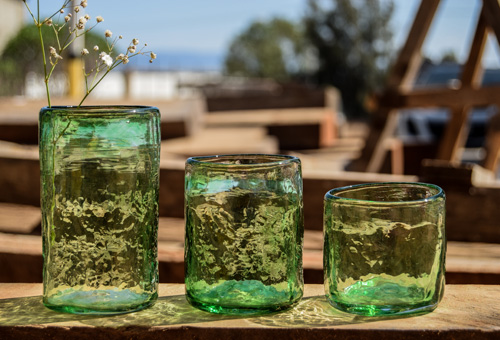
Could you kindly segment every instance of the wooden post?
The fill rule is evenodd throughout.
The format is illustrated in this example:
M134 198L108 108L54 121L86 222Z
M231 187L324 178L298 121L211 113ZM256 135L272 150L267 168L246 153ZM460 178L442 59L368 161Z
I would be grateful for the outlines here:
M440 0L422 0L405 44L402 49L393 67L389 76L386 90L381 97L384 102L384 98L390 97L399 92L406 92L410 90L421 63L421 56L420 51L426 36L438 7ZM375 113L367 142L363 150L360 158L351 165L349 170L376 172L380 171L387 151L384 140L393 136L398 117L397 111L393 110L398 105L391 105L387 106L383 105Z
M469 105L453 108L451 112L451 116L441 143L437 158L442 160L457 161L460 159L459 151L465 144L468 132L468 120L471 109ZM482 79L483 71L482 73L481 61L487 39L488 32L485 15L485 9L484 6L480 15L472 44L469 52L469 56L462 73L461 80L461 88L467 88L478 89Z

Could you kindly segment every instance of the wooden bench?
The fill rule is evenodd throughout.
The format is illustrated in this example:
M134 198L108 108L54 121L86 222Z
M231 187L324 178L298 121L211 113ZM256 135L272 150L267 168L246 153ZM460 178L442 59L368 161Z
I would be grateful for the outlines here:
M219 315L201 311L189 305L185 298L184 284L160 284L158 301L150 308L134 313L112 316L73 315L55 312L44 307L41 301L42 284L0 284L0 334L3 340L12 339L18 340L39 338L62 339L239 339L305 339L309 340L324 339L381 339L385 340L442 339L451 340L480 339L498 339L500 335L500 309L495 302L500 300L500 286L456 285L446 285L444 297L435 311L422 315L410 317L363 317L341 312L335 309L325 299L323 285L306 285L303 299L294 307L284 312L252 317Z
M10 221L18 226L8 225L0 230L0 269L0 282L40 282L42 277L42 243L39 226L37 228L38 235L33 235L35 228L27 228L28 220L24 221L21 216L16 219ZM447 251L446 278L448 283L461 284L500 284L500 244L491 244L467 242L457 242L449 241ZM160 281L179 283L184 281L184 220L180 218L166 218L162 217L159 224L158 237L158 250ZM306 230L304 238L304 251L303 255L304 277L306 283L323 283L323 258L322 254L323 240L322 231ZM24 210L34 214L33 207L25 207L15 206L13 210L18 211ZM8 210L12 205L0 204L0 212ZM31 225L40 225L35 220Z
M0 100L0 140L24 144L38 145L38 115L41 108L47 105L46 101L38 100L24 100L4 98ZM167 139L187 136L195 134L202 128L203 115L205 114L205 103L203 99L195 97L191 99L170 101L162 101L156 100L148 101L148 105L158 107L161 114L161 139ZM75 105L74 101L66 98L54 100L55 105ZM89 100L85 105L105 105L109 103L93 100ZM120 105L135 105L135 102L128 100L120 101Z
M337 171L326 169L318 169L317 163L311 162L309 168L304 162L303 175L305 229L322 230L323 206L323 197L328 190L337 187L367 182L422 181L439 185L445 190L447 197L447 236L449 240L467 242L500 243L500 229L497 224L500 219L500 210L497 205L500 200L500 182L482 175L481 167L476 166L443 164L429 161L424 166L423 176L394 175ZM36 206L40 205L39 187L40 183L37 147L22 146L15 144L0 143L0 202L5 202ZM185 158L176 158L162 157L160 173L160 216L182 218L184 214L184 170Z
M161 145L163 158L179 158L184 160L192 156L202 156L226 154L275 154L279 152L278 142L276 138L267 134L265 129L261 127L248 127L226 128L222 127L220 128L204 128L194 135L178 138L163 141Z
M299 108L277 109L247 110L230 111L212 112L205 117L205 123L206 127L262 127L266 128L268 134L274 136L278 139L280 150L292 150L315 149L332 145L337 137L337 131L338 125L336 113L333 109L325 107L319 108Z

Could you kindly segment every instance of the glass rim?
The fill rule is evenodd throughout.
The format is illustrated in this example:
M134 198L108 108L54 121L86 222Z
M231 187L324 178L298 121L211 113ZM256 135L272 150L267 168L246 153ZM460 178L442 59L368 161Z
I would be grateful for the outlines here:
M419 182L376 182L374 183L367 183L345 186L329 190L325 195L324 199L329 201L333 200L340 201L347 203L365 205L406 205L419 204L433 201L439 198L444 198L445 196L444 190L440 187L434 184ZM373 187L377 187L402 186L410 186L426 188L437 191L430 196L425 198L412 200L400 201L389 201L371 200L354 198L350 198L338 196L335 194L348 191Z
M74 114L97 114L104 115L108 114L112 115L123 114L139 114L152 111L160 111L157 107L153 106L141 105L90 105L86 106L68 105L63 105L59 106L46 106L41 108L40 113L51 112L51 113L69 111Z
M195 165L201 165L216 168L234 168L238 169L249 168L253 169L258 168L272 167L276 166L285 165L292 163L300 163L300 159L296 156L276 154L253 154L227 154L203 156L192 156L187 159L186 164ZM267 162L249 163L236 164L223 162L224 159L233 160L239 158L244 158L247 157L259 157L273 159Z

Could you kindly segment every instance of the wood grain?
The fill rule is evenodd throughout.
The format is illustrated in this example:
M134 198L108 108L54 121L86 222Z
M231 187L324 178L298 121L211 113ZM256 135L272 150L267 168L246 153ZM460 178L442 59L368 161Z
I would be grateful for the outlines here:
M151 308L135 313L105 317L97 317L56 313L44 307L41 302L41 284L0 284L0 333L3 339L14 339L19 340L37 338L66 339L124 339L199 339L203 338L236 339L257 339L261 340L281 338L292 339L381 339L498 339L500 335L500 307L494 301L500 300L500 286L447 285L443 299L436 310L424 315L409 317L363 317L341 312L333 308L325 299L323 285L306 285L303 299L292 309L279 313L255 317L236 317L212 314L198 310L188 304L185 298L183 285L160 284L159 299Z

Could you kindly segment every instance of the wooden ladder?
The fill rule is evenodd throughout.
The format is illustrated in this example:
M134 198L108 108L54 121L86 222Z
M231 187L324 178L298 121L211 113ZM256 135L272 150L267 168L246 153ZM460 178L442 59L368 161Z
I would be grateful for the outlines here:
M481 62L489 31L493 31L500 45L500 6L498 0L483 0L474 37L470 49L468 58L463 68L461 76L461 83L458 87L433 89L413 89L414 82L422 61L421 50L424 41L441 0L422 0L407 39L389 75L385 90L378 98L378 104L373 116L370 132L360 158L353 162L349 170L372 172L380 172L396 128L398 119L398 110L406 108L444 107L450 109L451 116L437 152L437 159L451 161L457 161L460 157L460 150L464 146L468 130L468 118L472 108L500 104L500 86L481 87L483 73ZM500 152L500 123L499 128L489 135L487 143L487 155L484 165L493 170L495 166L497 156Z

